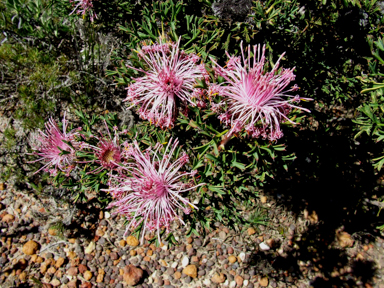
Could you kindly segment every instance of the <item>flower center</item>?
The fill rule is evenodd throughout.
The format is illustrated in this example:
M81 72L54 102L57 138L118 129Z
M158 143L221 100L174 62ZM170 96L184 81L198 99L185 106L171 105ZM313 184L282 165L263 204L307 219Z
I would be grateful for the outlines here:
M106 150L102 157L103 158L101 159L107 163L109 163L114 160L113 155L114 157L115 151L113 150L107 149L109 150Z
M163 69L159 74L160 85L164 92L173 93L175 93L179 91L182 84L183 84L183 80L178 78L173 71L169 71L168 69Z

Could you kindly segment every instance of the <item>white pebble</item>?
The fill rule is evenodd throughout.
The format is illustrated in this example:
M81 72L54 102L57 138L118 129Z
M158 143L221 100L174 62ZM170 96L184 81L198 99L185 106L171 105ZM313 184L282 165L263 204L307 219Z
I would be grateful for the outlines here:
M223 284L224 287L228 287L229 285L229 281L227 278Z
M249 282L248 280L244 280L243 282L243 286L246 287L248 286Z
M176 262L172 263L171 267L175 269L176 267L177 269L178 264L179 263Z
M92 251L95 249L95 244L92 240L86 249L85 248L85 252L84 250L85 254L89 254L93 252Z
M108 212L105 212L104 215L105 219L109 219L111 216L112 215Z
M263 251L271 250L270 249L270 247L266 244L263 242L262 241L259 245L260 249Z
M182 260L182 267L185 268L189 263L189 258L186 256L184 256Z
M236 282L235 281L231 281L229 287L231 288L235 288L236 286Z
M211 281L208 279L204 279L203 282L203 284L209 287L211 286Z
M246 256L244 252L241 252L239 255L239 257L243 263L244 259L245 261L245 256Z

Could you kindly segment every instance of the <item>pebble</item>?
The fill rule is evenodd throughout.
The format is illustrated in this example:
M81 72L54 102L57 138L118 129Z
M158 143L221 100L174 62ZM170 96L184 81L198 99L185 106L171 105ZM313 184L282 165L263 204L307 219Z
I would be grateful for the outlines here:
M259 244L260 249L263 251L271 250L270 249L270 248L266 243L262 242Z
M181 265L184 269L189 263L189 258L186 256L184 256L181 263Z

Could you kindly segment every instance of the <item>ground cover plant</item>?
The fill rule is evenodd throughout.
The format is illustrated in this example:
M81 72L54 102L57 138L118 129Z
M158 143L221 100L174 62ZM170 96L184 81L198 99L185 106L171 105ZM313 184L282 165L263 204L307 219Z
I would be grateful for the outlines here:
M90 1L3 0L0 4L0 28L2 32L0 50L2 116L6 119L2 124L1 161L1 181L67 202L72 206L94 203L96 208L126 217L125 235L133 233L143 242L178 244L174 233L180 223L187 226L187 235L203 235L214 229L214 224L220 222L231 227L255 227L268 224L267 217L258 205L260 193L273 196L295 215L299 215L304 208L324 220L321 233L333 235L342 225L346 231L379 235L384 223L379 212L383 204L381 168L384 162L382 154L383 72L383 2L374 0L292 1L208 1ZM337 216L326 213L332 206Z

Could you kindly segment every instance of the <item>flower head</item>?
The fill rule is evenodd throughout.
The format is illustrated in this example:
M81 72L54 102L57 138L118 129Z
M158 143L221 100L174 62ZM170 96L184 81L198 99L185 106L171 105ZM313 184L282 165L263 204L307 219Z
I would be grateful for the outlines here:
M197 208L181 195L182 193L194 189L205 184L194 185L192 178L196 171L188 172L181 172L180 170L189 160L187 154L183 154L176 160L171 162L173 154L178 146L178 140L175 140L172 145L172 138L165 148L164 154L161 155L160 150L165 147L159 143L154 147L150 147L142 153L136 141L131 147L128 159L123 169L127 172L128 176L121 175L117 176L110 176L116 180L108 190L116 200L109 205L109 208L116 207L117 209L115 213L124 214L130 221L126 231L132 227L136 227L143 222L142 241L146 229L152 232L156 230L160 239L160 231L163 227L169 230L171 222L177 219L184 223L178 216L178 209L186 213L190 213L190 208ZM181 181L182 179L190 177L188 182Z
M246 59L241 42L242 60L238 57L232 57L227 54L229 60L225 68L221 67L212 59L215 64L215 73L226 80L225 85L218 88L217 86L210 89L223 96L228 108L219 115L220 120L231 126L230 134L238 132L244 129L250 137L257 137L262 136L271 140L275 140L281 138L283 134L280 128L280 123L288 121L294 124L287 116L290 111L295 108L310 112L310 110L294 105L302 99L311 100L297 96L288 95L287 93L299 89L296 85L284 91L288 84L296 78L293 72L294 68L278 70L280 61L284 54L282 54L270 72L264 72L265 61L265 45L260 52L260 45L253 46L253 62L251 59L251 49L248 45L248 54ZM213 109L217 110L216 105Z
M159 43L149 46L143 46L138 53L139 57L143 60L148 68L147 71L129 66L128 67L144 73L144 76L135 79L136 82L128 87L127 97L124 101L130 101L132 106L141 105L139 111L140 117L147 120L162 128L172 127L177 116L177 111L180 106L184 107L188 105L197 106L192 100L192 95L196 95L194 86L197 78L205 79L206 73L204 65L196 65L199 58L196 54L188 54L179 49L180 38L177 43Z
M74 162L76 152L73 145L77 145L74 141L75 136L78 134L78 128L68 133L66 132L67 126L67 121L64 116L62 123L63 125L63 131L61 132L56 122L51 117L45 125L46 128L45 133L40 130L37 139L39 143L32 148L36 151L32 154L41 157L33 162L43 161L45 165L34 173L37 173L42 170L49 172L53 175L57 175L58 169L68 174L75 167ZM70 145L66 143L72 143Z
M93 23L95 17L96 19L97 17L97 16L95 12L93 10L93 5L92 0L70 0L70 2L75 2L75 7L74 9L69 15L73 14L76 11L77 14L82 14L84 17L88 11L89 12L90 18Z
M87 150L87 148L92 150L94 154L96 159L93 161L84 161L81 163L94 162L100 165L99 167L92 171L88 172L88 174L97 173L105 169L110 170L119 167L119 163L123 160L123 153L121 148L119 144L119 139L117 131L117 127L113 129L115 133L114 137L111 136L107 123L105 121L105 125L107 129L108 136L101 134L102 137L92 136L100 142L95 146L87 143L83 143L82 148Z

